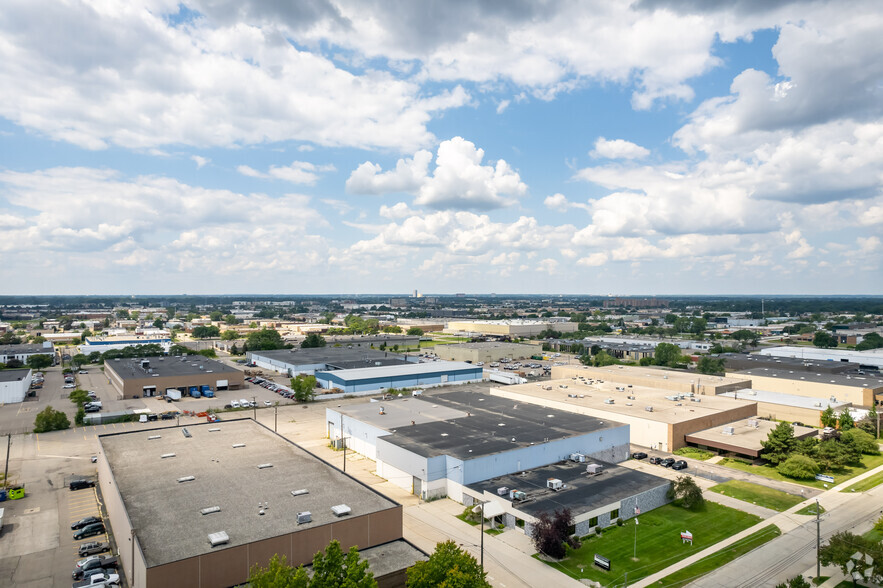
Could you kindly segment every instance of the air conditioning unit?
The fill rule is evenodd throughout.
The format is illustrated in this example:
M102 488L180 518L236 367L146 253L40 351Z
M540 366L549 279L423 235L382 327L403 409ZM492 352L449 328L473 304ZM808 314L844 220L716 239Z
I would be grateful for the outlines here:
M553 478L548 478L547 481L547 488L551 489L554 491L558 491L564 488L563 482L559 479Z
M645 406L645 411L649 412L653 412L653 407L651 406L647 406L646 408Z
M309 511L297 512L297 523L298 525L312 522L311 521L311 514Z
M509 491L510 490L506 487L499 487L497 490L497 494L500 496L505 496Z
M340 517L351 513L351 508L345 504L336 505L331 507L332 512L335 516Z

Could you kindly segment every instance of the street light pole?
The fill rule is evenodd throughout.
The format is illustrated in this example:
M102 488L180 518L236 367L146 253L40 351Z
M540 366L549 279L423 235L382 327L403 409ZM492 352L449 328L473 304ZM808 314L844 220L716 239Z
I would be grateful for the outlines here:
M278 402L274 407L274 432L277 432L278 414Z
M483 563L484 557L484 517L484 507L487 502L483 502L480 506L481 510L481 528L480 551L480 563L482 572L484 571L484 567Z
M816 499L817 531L817 578L821 577L820 570L820 507L818 499Z
M256 396L253 396L252 404L254 417L253 417L256 422L256 406L257 408L256 400Z

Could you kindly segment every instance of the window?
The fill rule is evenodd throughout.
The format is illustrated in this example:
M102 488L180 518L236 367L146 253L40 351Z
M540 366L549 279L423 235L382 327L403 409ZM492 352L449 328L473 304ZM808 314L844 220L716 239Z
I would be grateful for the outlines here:
M614 509L610 514L611 521L616 519L619 518L619 509Z
M590 527L594 527L598 525L598 517L591 517L589 521L589 525Z

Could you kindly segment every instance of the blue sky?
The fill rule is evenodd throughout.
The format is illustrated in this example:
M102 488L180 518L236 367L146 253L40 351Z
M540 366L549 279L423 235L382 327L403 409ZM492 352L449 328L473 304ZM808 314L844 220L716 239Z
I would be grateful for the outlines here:
M856 1L845 14L836 2L734 2L708 9L708 3L671 1L423 2L160 0L94 3L12 0L0 17L0 294L119 293L306 293L485 292L623 294L773 294L880 293L883 200L883 18L874 1Z

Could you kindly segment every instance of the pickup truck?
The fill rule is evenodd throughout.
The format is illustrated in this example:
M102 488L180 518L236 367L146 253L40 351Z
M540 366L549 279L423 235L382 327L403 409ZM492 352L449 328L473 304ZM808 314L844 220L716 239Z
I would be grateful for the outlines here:
M103 587L118 586L120 580L119 575L120 574L103 572L91 575L89 578L72 584L72 588L97 587Z

